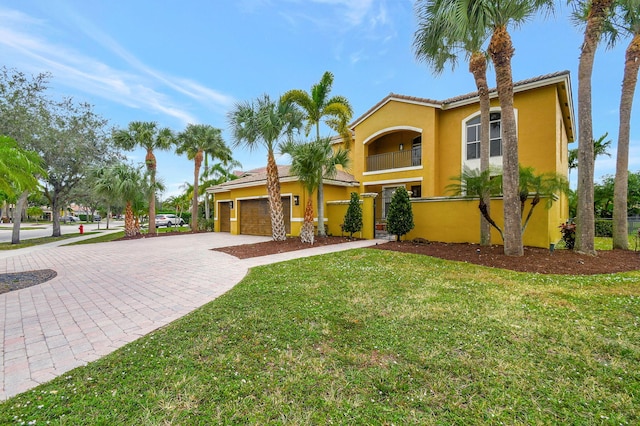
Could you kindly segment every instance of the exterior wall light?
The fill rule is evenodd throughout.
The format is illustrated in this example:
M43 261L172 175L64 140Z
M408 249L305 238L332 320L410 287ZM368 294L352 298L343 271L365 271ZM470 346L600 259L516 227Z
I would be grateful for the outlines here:
M404 148L404 145L402 144L403 143L399 144L399 149L401 152Z
M230 209L234 209L234 201L232 200L230 201L229 202Z
M295 207L296 206L300 205L299 204L299 197L298 195L294 195L293 198Z

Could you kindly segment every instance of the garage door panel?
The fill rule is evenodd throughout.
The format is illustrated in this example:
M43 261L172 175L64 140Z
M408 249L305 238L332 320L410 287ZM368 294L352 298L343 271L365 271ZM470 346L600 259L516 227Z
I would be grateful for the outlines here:
M270 214L268 199L264 198L260 199L241 200L239 204L240 208L239 216L240 220L240 233L247 235L255 235L268 236L272 235L271 219ZM282 197L285 225L286 232L290 234L290 197Z
M218 215L220 226L220 232L230 232L230 204L227 202L222 202L218 204Z

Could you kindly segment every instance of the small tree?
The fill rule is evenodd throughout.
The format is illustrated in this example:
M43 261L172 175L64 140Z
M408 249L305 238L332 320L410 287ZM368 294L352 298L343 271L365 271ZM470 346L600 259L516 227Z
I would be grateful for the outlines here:
M360 204L360 198L357 192L352 192L351 195L350 203L344 218L344 223L343 227L344 231L349 232L352 239L354 233L362 230L363 225L362 212L362 208Z
M410 199L407 190L403 187L399 187L394 191L387 216L387 229L389 233L397 236L397 241L400 241L402 235L406 234L414 228L413 216Z

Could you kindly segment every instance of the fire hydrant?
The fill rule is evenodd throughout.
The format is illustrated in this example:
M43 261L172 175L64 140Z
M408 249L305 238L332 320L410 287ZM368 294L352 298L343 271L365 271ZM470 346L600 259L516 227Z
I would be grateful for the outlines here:
M84 228L82 224L79 227L79 231L81 235L84 233Z

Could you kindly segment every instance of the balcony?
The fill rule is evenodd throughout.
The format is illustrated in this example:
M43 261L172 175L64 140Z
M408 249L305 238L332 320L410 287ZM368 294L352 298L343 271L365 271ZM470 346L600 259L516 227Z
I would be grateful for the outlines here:
M374 155L367 157L367 166L366 171L368 172L401 168L412 167L421 165L421 159L422 155L421 151L421 147L416 147L410 150L405 150L386 153Z

